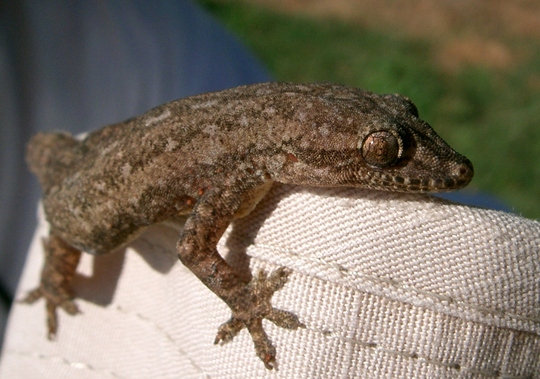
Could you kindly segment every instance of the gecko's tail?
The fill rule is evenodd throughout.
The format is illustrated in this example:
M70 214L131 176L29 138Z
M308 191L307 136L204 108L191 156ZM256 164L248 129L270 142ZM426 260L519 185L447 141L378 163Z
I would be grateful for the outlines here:
M26 159L30 169L37 177L44 192L46 192L53 186L64 179L72 162L76 159L76 153L74 147L80 143L70 134L65 132L53 132L51 133L39 133L33 136L27 144Z

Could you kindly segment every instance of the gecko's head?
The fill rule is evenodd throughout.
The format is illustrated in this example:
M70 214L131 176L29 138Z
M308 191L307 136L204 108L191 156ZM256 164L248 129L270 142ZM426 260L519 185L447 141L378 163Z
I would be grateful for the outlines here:
M437 135L427 123L419 119L417 109L409 99L399 95L377 95L366 91L328 84L326 92L318 93L309 100L297 106L294 128L298 129L298 133L284 144L287 156L281 171L281 181L318 186L353 186L383 190L410 192L439 192L455 190L466 186L473 178L473 167L469 160L455 151Z

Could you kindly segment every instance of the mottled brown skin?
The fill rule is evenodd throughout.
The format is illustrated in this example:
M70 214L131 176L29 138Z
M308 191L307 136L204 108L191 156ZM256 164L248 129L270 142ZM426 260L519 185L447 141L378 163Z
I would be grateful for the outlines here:
M143 228L179 215L189 215L177 245L179 258L202 282L232 309L232 318L220 327L215 343L230 341L244 326L250 331L258 355L269 370L274 366L276 353L262 326L262 319L267 319L282 327L293 329L304 326L294 314L271 307L271 296L286 283L289 271L282 267L269 275L261 271L250 283L243 282L217 252L216 245L230 222L249 213L275 182L314 186L345 186L407 192L434 192L452 190L466 186L474 175L471 163L452 149L420 118L414 104L400 95L377 95L366 91L328 83L309 84L263 83L185 98L155 108L143 115L90 133L80 142L67 133L40 133L29 142L27 160L42 185L45 214L51 226L50 236L44 243L46 259L40 286L27 297L30 303L41 297L46 298L49 335L54 336L57 330L56 307L60 306L70 314L77 313L71 284L81 250L94 254L105 254L129 242Z

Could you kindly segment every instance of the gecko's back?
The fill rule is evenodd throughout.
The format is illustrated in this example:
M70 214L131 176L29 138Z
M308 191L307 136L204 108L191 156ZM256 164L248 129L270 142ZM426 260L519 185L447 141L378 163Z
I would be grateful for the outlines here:
M161 153L155 149L179 149L196 135L202 132L212 135L212 123L230 123L230 129L242 129L242 133L248 133L249 129L254 127L253 115L264 111L265 107L272 108L267 98L274 98L276 103L293 95L314 98L334 97L344 100L363 101L367 107L369 98L380 96L361 89L347 87L330 83L304 84L280 83L262 83L229 89L224 91L203 94L178 100L156 107L142 115L89 133L84 139L78 140L66 132L56 132L38 133L28 142L26 158L32 172L38 176L43 192L47 193L52 186L58 185L69 176L96 171L96 160L104 157L110 159L118 152L124 153L123 160L132 162L132 166L140 165L146 154L140 154L144 147L144 140L150 135L147 130L154 129L152 150L154 155ZM173 146L166 144L174 137ZM107 170L107 166L103 166L98 170ZM272 109L279 111L279 104ZM270 120L270 112L265 117ZM156 143L156 139L160 139L162 143ZM231 120L223 120L229 116Z
M80 142L66 133L38 134L28 145L28 162L43 187L45 212L53 230L68 242L83 250L103 253L125 242L140 228L189 212L208 189L230 192L242 202L254 202L260 197L255 188L267 190L272 181L314 186L350 186L407 192L444 191L465 186L472 178L472 166L468 160L454 151L420 118L411 100L397 95L379 95L363 90L327 83L306 84L264 83L185 98L155 108L140 116L90 133Z
M126 241L140 228L189 211L199 190L211 185L210 180L219 181L218 175L212 175L210 166L225 162L233 144L218 149L221 134L249 144L255 133L247 132L256 125L240 125L241 117L247 111L259 111L246 103L257 104L257 97L277 94L288 90L299 92L296 88L274 83L264 83L181 99L157 107L140 116L92 132L79 140L66 132L37 133L28 143L26 158L31 171L36 174L42 187L45 212L53 230L75 246L90 252L103 253ZM219 130L216 123L219 114L223 123L231 123L229 130ZM99 246L83 241L99 241ZM241 149L241 144L234 144L237 151ZM189 145L196 138L198 143ZM304 91L314 90L306 87Z

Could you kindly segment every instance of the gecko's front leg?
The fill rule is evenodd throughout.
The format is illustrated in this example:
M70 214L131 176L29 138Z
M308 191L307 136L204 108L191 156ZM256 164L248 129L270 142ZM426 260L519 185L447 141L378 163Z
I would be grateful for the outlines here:
M254 343L257 356L264 362L266 368L270 369L274 368L276 352L262 325L262 320L267 319L279 326L290 329L296 329L304 326L295 315L289 312L273 308L270 302L274 292L282 288L286 282L289 272L286 268L281 268L268 275L264 271L260 271L249 283L243 282L234 271L218 253L216 246L223 233L232 220L234 214L238 206L232 198L217 192L215 193L208 192L198 202L187 221L177 246L179 257L183 264L191 270L205 285L228 305L232 312L231 318L219 328L216 338L215 343L231 341L240 330L246 327L250 334Z

